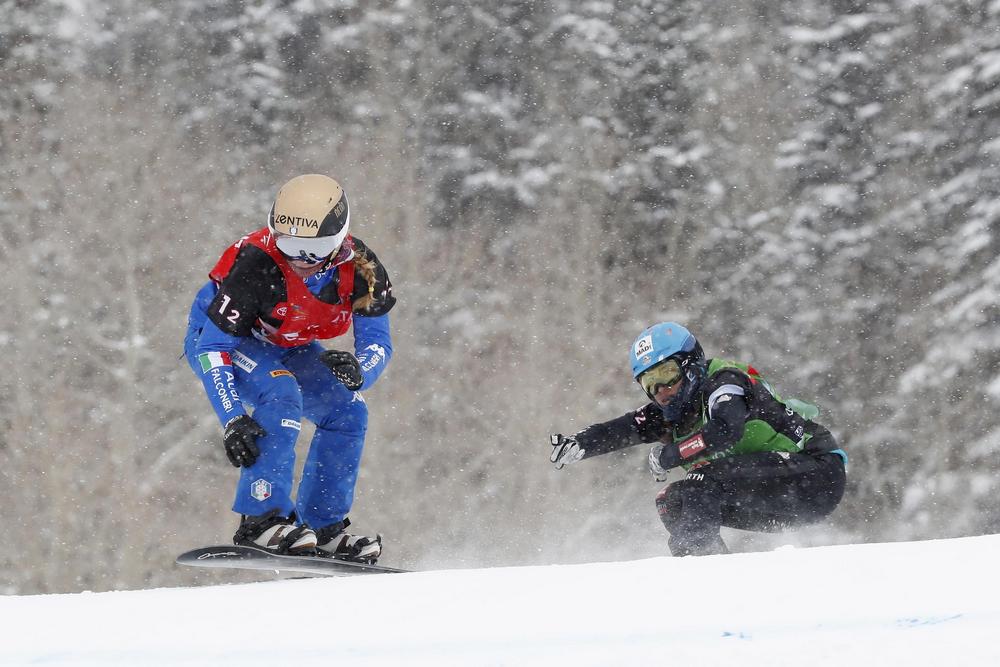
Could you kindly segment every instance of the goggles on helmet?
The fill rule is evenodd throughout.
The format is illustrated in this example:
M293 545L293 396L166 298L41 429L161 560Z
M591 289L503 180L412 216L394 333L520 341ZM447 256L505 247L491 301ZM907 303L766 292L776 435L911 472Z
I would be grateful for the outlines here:
M279 251L290 261L313 264L326 260L339 249L344 237L340 235L320 237L303 237L275 234L275 242Z
M669 389L683 379L683 373L679 363L676 359L669 358L647 370L639 376L638 381L644 390L650 397L654 396L656 392L661 386Z

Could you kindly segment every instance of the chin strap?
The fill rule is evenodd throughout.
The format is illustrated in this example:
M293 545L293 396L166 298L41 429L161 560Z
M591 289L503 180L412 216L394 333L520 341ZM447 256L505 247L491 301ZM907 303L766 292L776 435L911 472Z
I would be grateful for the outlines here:
M328 268L335 267L354 259L356 252L355 254L353 239L349 234L338 251L332 255L328 262Z

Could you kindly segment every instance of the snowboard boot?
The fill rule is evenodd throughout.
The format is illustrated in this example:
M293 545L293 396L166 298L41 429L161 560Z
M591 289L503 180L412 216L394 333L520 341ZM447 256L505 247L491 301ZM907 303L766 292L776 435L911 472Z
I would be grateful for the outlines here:
M278 510L273 510L263 515L255 516L242 515L241 523L234 536L234 544L253 547L273 553L287 555L316 555L317 538L315 533L307 527L295 525L295 512L289 517L282 516Z
M341 521L316 530L317 548L318 555L344 560L369 564L375 564L381 553L381 534L373 537L352 535L344 530L350 525L350 521L346 518Z

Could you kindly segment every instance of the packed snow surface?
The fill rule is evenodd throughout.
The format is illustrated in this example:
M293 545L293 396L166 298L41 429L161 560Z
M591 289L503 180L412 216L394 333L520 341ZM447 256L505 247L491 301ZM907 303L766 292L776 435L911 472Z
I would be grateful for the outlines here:
M30 665L309 665L674 665L678 666L873 665L931 666L1000 665L1000 535L925 542L853 545L681 559L657 558L638 561L285 580L212 587L0 597L0 665Z

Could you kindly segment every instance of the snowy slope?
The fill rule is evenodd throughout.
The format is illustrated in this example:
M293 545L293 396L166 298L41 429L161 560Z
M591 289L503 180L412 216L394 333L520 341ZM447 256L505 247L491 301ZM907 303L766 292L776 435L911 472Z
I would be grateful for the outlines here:
M1000 535L928 542L842 546L684 559L659 558L619 563L450 571L322 579L302 579L216 587L0 598L0 665L297 665L675 665L679 666L872 665L1000 665Z

